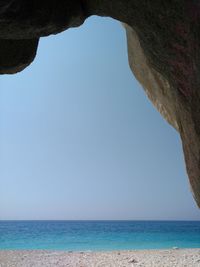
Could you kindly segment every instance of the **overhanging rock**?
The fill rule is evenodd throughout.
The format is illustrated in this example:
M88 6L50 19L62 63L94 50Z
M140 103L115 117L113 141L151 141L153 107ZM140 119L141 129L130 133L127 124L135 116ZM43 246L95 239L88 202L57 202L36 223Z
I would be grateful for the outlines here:
M71 27L80 26L86 18L92 15L109 16L124 23L127 31L129 58L130 66L134 74L143 86L149 98L168 122L177 129L181 137L188 175L194 197L200 208L200 88L200 2L195 0L174 0L170 1L156 0L125 0L46 0L0 0L0 74L11 74L21 71L31 63L35 57L39 38L45 36L58 33Z

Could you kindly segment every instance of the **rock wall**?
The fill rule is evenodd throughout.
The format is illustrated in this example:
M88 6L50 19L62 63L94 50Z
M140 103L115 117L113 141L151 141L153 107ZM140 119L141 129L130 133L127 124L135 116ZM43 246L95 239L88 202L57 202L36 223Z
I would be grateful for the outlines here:
M199 62L199 53L197 49L200 45L199 39L200 38L198 24L194 23L192 16L188 11L184 9L180 18L176 22L173 16L169 18L168 24L169 30L159 24L155 24L152 17L152 23L146 27L152 28L147 32L137 28L135 24L125 25L127 33L129 57L130 66L134 74L143 86L148 96L155 106L165 119L179 131L181 137L187 170L193 195L199 207L200 205L200 108L199 73L200 69ZM199 18L198 7L194 5L192 9L194 13L193 16ZM189 20L185 19L188 12L190 14ZM174 25L171 27L171 21L174 21ZM166 38L160 38L163 34ZM171 14L168 9L167 14ZM162 19L164 18L162 13Z
M159 73L154 69L149 66L148 61L142 48L137 34L136 34L135 30L126 24L123 24L126 30L127 37L129 65L134 75L144 88L145 92L149 98L156 108L169 123L178 131L178 125L176 119L174 107L171 103L173 103L172 97L170 90L170 86L167 80Z

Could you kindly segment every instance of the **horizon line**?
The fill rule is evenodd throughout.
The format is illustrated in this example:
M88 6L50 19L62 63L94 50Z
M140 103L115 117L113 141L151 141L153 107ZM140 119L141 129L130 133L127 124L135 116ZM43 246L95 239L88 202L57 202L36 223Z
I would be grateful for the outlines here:
M121 222L140 221L172 221L177 222L175 221L190 222L200 222L200 220L186 219L0 219L0 222L11 221L55 221L59 222L81 221L85 222L89 221L90 222L94 221L98 222L105 221L109 222L117 221L115 222L123 221Z

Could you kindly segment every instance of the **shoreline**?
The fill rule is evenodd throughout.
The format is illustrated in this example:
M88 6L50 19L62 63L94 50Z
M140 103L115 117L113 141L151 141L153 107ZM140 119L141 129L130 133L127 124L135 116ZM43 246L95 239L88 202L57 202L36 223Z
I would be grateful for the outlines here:
M3 252L50 252L48 253L54 252L69 253L73 253L77 254L81 253L113 253L122 252L120 253L127 252L151 252L158 251L156 252L169 251L175 251L173 250L185 251L189 250L190 251L195 250L199 250L200 252L200 247L184 248L180 247L172 247L168 248L156 248L132 249L115 249L111 250L107 249L103 250L76 250L58 249L1 249L0 247L0 255L2 251Z
M62 267L66 266L69 267L132 267L136 266L155 267L170 267L174 266L179 267L187 266L194 267L200 267L200 248L189 248L185 249L179 248L175 249L159 249L137 250L99 251L74 251L52 250L0 250L0 267L9 267L13 266L18 267L42 267L40 266L51 267L55 266Z

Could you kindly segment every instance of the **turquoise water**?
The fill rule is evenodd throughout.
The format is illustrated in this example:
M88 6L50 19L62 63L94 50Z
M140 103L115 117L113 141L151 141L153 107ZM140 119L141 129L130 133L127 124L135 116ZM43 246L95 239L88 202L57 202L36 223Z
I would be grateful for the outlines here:
M39 249L62 250L78 251L91 250L114 250L137 249L156 249L177 247L182 248L200 248L200 222L178 221L0 221L0 249Z

